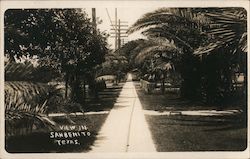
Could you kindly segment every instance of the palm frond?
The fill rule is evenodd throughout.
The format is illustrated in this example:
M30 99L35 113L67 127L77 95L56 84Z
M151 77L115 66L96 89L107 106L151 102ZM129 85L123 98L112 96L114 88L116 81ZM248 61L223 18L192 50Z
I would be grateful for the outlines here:
M238 9L226 9L220 12L206 13L206 17L207 16L211 19L210 28L207 32L207 34L211 35L216 41L217 42L213 42L208 45L204 47L201 47L196 50L195 49L195 54L199 55L203 54L207 54L212 52L215 50L228 46L228 45L237 46L234 50L234 52L239 49L244 52L248 51L247 50L247 40L246 36L247 24L246 13L244 9L236 8Z
M5 104L5 117L7 132L6 131L7 135L9 133L8 130L10 131L14 131L7 129L19 123L19 121L22 121L27 124L26 125L27 130L31 130L29 129L32 128L34 123L37 123L36 127L37 127L41 124L44 126L51 128L52 128L55 126L55 122L54 122L47 118L44 114L45 113L47 108L46 103L48 101L46 101L41 105L37 105L36 107L32 107L32 106L22 101L21 103L17 104L20 101L16 101L10 100L9 104L7 101Z
M247 32L243 33L243 34L239 42L239 46L240 50L241 50L246 53L247 51Z
M185 40L180 37L174 33L170 33L174 30L170 28L165 25L161 25L163 26L153 27L148 29L142 32L145 36L152 37L164 37L170 40L173 40L177 42L175 43L182 43L180 44L184 45L190 49L193 50L193 47L186 41L188 40Z
M155 45L147 46L146 46L138 52L137 56L135 58L135 62L136 60L138 64L142 63L146 58L149 58L156 55L163 54L172 54L178 52L177 49L174 44L172 44L169 42L163 41L160 39L156 39L151 43Z
M35 83L20 81L6 81L5 84L5 94L7 94L13 97L15 94L19 94L18 98L21 99L22 99L27 102L31 100L34 100L34 96L38 96L40 95L47 94L49 87L47 84L41 83Z
M26 80L32 78L31 76L32 72L34 72L35 69L32 63L22 63L10 62L5 65L5 80L8 81L9 81Z
M167 24L171 27L185 26L186 27L200 27L197 25L203 25L206 23L208 23L208 19L202 14L198 14L192 11L192 9L188 8L161 8L153 12L149 13L148 13L143 16L138 20L129 28L128 33L132 33L143 28L146 28L151 26L155 27L157 25Z
M45 127L51 129L53 129L56 124L56 123L49 119L45 114L47 110L48 105L47 104L47 100L44 101L44 103L33 106L27 103L24 99L20 97L20 92L16 91L5 91L5 112L6 132L6 137L13 135L19 135L24 131L21 129L25 129L25 133L29 133L33 131L33 127L35 126L36 128L41 127ZM8 90L10 89L9 87Z

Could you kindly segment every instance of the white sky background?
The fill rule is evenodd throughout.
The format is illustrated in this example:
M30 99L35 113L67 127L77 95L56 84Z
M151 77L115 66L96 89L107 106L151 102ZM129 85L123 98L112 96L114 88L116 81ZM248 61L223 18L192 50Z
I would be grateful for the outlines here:
M136 8L132 7L134 8L117 8L117 19L119 19L122 21L126 21L129 27L134 23L141 17L146 13L151 12L159 8L154 7L150 8ZM96 17L100 20L102 20L102 23L96 26L102 31L106 31L106 33L115 32L110 30L113 27L110 25L110 21L107 13L106 8L96 8ZM143 37L140 33L140 31L138 31L128 36L127 41L134 40L139 38L143 38ZM107 8L108 11L111 19L113 21L115 21L115 8ZM108 39L108 43L111 45L111 49L114 49L114 38L109 37ZM91 9L92 8L84 8L84 9L91 19L92 16Z

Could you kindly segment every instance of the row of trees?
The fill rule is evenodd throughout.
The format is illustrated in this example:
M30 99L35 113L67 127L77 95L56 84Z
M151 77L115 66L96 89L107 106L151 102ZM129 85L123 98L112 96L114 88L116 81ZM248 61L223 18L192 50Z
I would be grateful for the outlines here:
M247 41L247 15L245 8L162 8L146 14L142 17L129 29L129 34L141 29L143 34L148 38L145 40L138 40L128 43L123 49L125 54L133 61L132 65L140 69L142 75L154 73L156 78L157 73L163 75L162 79L165 79L166 75L174 72L180 74L181 78L181 93L183 97L194 99L203 99L207 102L219 104L226 101L234 95L236 74L243 73L246 81L246 63Z
M98 76L109 75L119 76L122 73L124 73L128 71L128 61L127 57L117 52L113 52L112 54L111 52L105 55L105 63L104 61L98 70L97 74Z

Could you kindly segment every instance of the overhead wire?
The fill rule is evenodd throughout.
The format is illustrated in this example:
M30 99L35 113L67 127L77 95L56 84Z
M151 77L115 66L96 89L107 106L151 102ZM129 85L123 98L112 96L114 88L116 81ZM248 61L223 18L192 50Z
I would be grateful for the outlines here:
M111 25L114 30L117 30L115 29L113 24L109 13L107 8L105 8L106 10L106 12L110 21Z

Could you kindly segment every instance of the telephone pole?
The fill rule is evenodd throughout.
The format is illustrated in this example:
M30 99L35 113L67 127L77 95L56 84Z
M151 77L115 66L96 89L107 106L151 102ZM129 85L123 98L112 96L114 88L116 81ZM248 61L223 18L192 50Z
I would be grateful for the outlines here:
M117 8L115 8L115 50L117 50Z
M121 30L120 25L120 20L119 18L118 27L118 48L120 51L121 43L121 31L120 28Z
M126 24L129 22L124 21L120 21L122 20L118 19L117 12L117 8L115 8L115 19L114 24L111 22L112 29L110 30L115 32L111 32L111 38L115 38L115 50L120 49L122 44L120 43L125 40L123 39L127 37L128 37L127 33L126 33L128 29L128 25Z
M97 28L96 19L96 8L92 8L92 21L93 29L94 27L93 33L96 33Z

